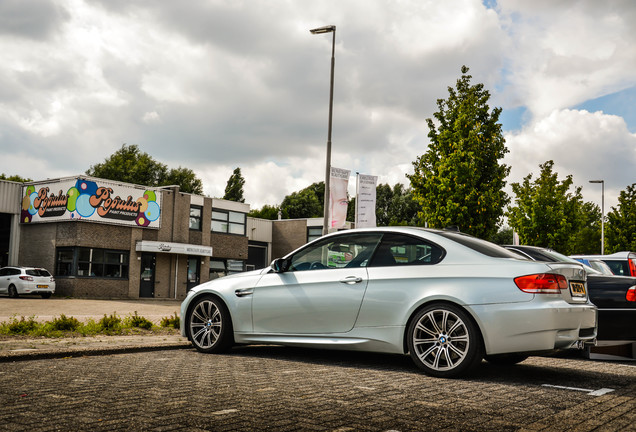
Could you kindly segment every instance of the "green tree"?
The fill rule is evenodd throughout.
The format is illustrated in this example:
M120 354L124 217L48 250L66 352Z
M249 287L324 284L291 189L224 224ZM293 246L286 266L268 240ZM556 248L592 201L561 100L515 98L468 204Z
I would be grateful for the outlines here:
M0 175L0 180L4 180L23 183L21 182L28 182L33 180L29 178L24 178L18 175L14 175L8 176L3 173L1 174Z
M418 225L418 215L419 207L413 196L412 190L397 182L392 188L387 184L381 184L376 187L376 221L378 226L407 225Z
M548 247L567 255L575 253L576 241L575 234L584 226L583 209L583 203L581 193L581 187L577 187L571 192L573 182L571 174L564 180L559 182L557 173L553 173L553 161L549 160L540 166L541 172L538 178L532 182L532 173L525 177L522 183L513 183L512 188L515 195L515 206L509 208L507 215L510 225L518 233L521 244Z
M426 153L413 162L414 175L406 175L410 180L414 196L421 208L421 217L430 227L443 228L454 224L463 231L481 238L490 238L496 233L509 199L504 190L505 180L511 168L499 162L507 152L499 118L502 108L490 109L487 103L491 95L482 84L471 85L467 67L463 65L461 78L456 82L456 88L448 87L449 98L436 101L439 111L434 114L438 127L431 118L427 119L430 143Z
M511 245L513 242L513 232L512 228L508 227L503 227L492 237L488 240L496 244L503 245Z
M313 188L311 186L298 192L294 192L291 194L286 196L280 206L282 217L286 219L307 218L311 218L320 217L324 215L322 206Z
M256 218L266 219L273 220L277 220L279 211L280 211L280 207L276 206L264 205L261 209L255 210L251 210L248 215L248 216Z
M618 200L619 200L617 208L612 207L611 211L607 214L606 235L606 252L611 253L622 251L636 251L636 182L626 187L626 190L620 192Z
M182 192L197 194L203 194L202 182L196 176L192 170L185 168L172 169L169 171L166 165L155 160L145 152L141 152L137 145L124 145L103 162L90 167L85 173L91 176L123 182L156 187L177 184Z
M234 169L233 173L228 180L226 185L225 192L223 199L244 203L243 190L244 185L245 181L242 175L239 167Z
M170 169L160 186L167 185L179 185L180 191L186 193L190 193L199 195L203 194L203 187L202 182L191 169L180 167L176 169Z
M574 243L572 249L572 253L579 254L596 254L600 251L601 223L601 210L598 205L591 202L583 202L581 210L581 227L577 232L571 233L574 237Z

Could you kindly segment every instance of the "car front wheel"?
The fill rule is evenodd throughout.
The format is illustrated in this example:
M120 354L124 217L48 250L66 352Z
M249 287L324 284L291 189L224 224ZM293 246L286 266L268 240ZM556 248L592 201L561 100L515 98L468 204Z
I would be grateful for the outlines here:
M233 334L231 319L226 307L218 298L211 296L206 296L196 299L187 318L187 324L191 341L196 349L201 352L210 353L217 353L225 351L231 347L233 343Z
M432 304L419 311L410 324L408 330L408 346L412 359L419 368L429 375L437 377L449 378L463 375L471 371L481 362L483 355L483 346L479 330L465 311L451 304Z

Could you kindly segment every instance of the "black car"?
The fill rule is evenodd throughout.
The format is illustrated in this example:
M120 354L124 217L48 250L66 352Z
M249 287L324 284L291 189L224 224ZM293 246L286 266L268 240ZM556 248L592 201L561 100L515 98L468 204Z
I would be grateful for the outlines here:
M587 286L590 300L598 307L598 339L610 341L636 340L636 277L624 276L610 276L601 274L589 267L584 266L587 272ZM577 261L550 249L530 246L522 246L516 245L504 247L534 261L553 262L577 262Z

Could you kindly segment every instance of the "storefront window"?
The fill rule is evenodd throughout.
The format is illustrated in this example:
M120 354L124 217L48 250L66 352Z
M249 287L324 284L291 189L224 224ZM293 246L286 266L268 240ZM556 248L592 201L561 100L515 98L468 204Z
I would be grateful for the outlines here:
M236 260L228 259L226 260L210 260L210 267L209 278L210 280L237 273L244 272L245 270L245 261L241 260Z
M129 251L118 251L90 248L75 247L73 248L58 248L56 256L56 269L55 276L69 276L86 277L109 278L128 278L129 260Z

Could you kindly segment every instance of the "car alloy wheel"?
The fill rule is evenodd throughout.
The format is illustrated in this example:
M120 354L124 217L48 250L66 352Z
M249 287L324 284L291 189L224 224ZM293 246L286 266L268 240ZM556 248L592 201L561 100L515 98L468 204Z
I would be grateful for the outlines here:
M232 327L231 321L225 305L217 298L212 296L204 296L194 302L191 310L188 315L187 322L190 338L195 348L201 352L214 353L225 351L233 344Z
M456 306L448 304L434 304L426 307L417 314L410 324L408 334L408 343L410 354L416 365L430 375L438 377L455 377L467 373L479 364L483 356L483 347L478 329L466 312Z

